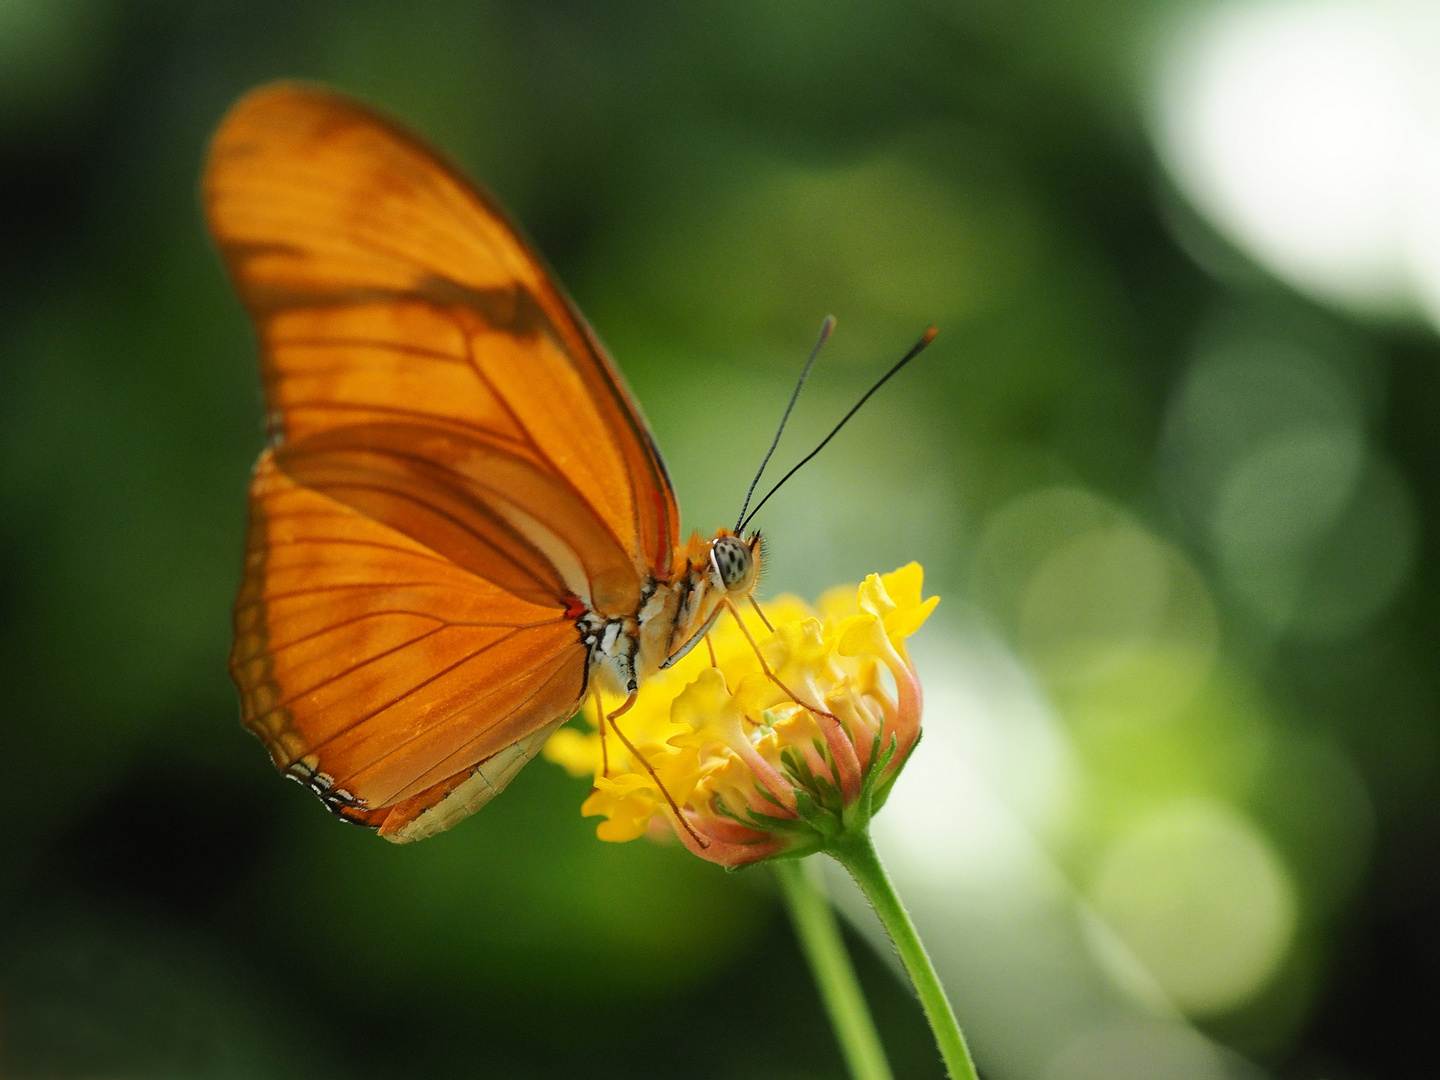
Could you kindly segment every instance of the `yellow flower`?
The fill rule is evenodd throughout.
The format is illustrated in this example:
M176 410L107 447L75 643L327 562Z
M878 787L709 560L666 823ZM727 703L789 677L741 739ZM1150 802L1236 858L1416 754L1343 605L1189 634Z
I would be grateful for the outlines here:
M780 854L800 855L825 848L830 840L864 827L884 800L919 737L922 695L904 643L927 619L939 598L921 599L923 570L914 562L890 574L869 576L861 586L829 590L814 609L795 597L782 597L765 606L770 630L757 612L744 612L744 631L735 618L723 617L710 633L710 642L644 683L630 711L602 723L592 704L584 712L592 731L564 728L547 741L543 754L575 775L593 774L593 787L581 813L606 817L596 830L601 840L628 841L666 824L692 852L732 868ZM616 698L601 702L608 716L622 703Z

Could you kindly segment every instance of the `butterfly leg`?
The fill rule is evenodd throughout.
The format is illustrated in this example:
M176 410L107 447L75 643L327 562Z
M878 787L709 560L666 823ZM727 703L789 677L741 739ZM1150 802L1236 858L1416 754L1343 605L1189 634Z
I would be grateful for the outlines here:
M810 711L838 722L838 718L825 709L807 703L794 693L775 674L764 657L749 630L745 625L738 610L728 597L722 601L734 617L742 632L754 651L765 675L789 697L793 702Z
M794 702L814 714L833 756L834 777L843 791L860 791L862 770L852 742L846 734L846 726L834 714L805 702L786 686L773 672L744 623L732 601L727 597L723 602L729 609L755 653L766 676Z
M594 692L594 698L602 757L602 776L607 777L609 773L608 758L608 747L606 727L606 716L601 695L597 686Z
M719 667L717 658L713 643L711 640L709 633L705 633L704 638L710 657L712 667L717 668Z
M699 835L687 820L652 766L639 752L623 733L615 720L619 712L610 714L610 727L635 760L639 761L655 783L667 802L675 818L700 847L705 848L709 847L709 842Z

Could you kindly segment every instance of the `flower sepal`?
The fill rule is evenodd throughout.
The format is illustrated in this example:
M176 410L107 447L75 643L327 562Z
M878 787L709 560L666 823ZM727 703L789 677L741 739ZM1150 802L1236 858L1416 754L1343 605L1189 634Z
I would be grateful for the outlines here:
M839 788L825 777L811 772L801 756L789 750L785 754L787 773L796 780L792 789L795 800L794 816L763 813L748 805L742 818L717 799L716 812L746 827L789 839L789 846L767 858L771 860L800 859L816 853L833 853L851 844L868 831L871 820L884 804L900 772L900 767L890 768L898 749L898 738L893 735L882 751L878 733L873 740L870 767L863 777L858 798L848 803L844 801ZM761 787L757 793L783 810L780 803Z

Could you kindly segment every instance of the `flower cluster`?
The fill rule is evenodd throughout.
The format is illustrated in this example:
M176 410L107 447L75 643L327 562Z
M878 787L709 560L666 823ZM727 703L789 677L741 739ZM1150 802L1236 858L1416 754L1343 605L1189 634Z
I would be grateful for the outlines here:
M872 575L859 587L830 589L813 609L795 597L782 597L738 620L724 615L703 644L674 666L647 679L630 711L602 722L592 704L584 715L593 731L564 727L545 744L544 755L576 775L594 774L594 787L581 813L606 817L596 831L602 840L627 841L649 832L672 830L695 855L732 868L781 854L796 856L825 848L830 841L864 828L885 798L919 737L922 694L904 643L926 620L939 598L921 599L922 568L913 563L888 575ZM601 701L608 715L621 705L619 698Z

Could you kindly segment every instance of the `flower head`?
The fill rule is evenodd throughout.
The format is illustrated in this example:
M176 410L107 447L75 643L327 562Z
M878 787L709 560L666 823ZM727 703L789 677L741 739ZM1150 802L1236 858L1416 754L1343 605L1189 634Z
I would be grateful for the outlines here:
M606 817L596 830L602 840L625 841L649 832L673 831L694 854L732 868L781 854L800 855L825 848L829 841L865 826L884 800L919 737L922 694L904 643L927 619L939 598L921 599L923 570L913 563L887 575L870 575L860 587L830 589L814 608L793 597L781 597L758 611L718 621L707 644L645 682L629 712L602 720L592 702L584 712L592 732L564 727L547 742L544 755L577 775L594 774L594 787L581 813ZM602 700L607 716L620 706L619 698Z

